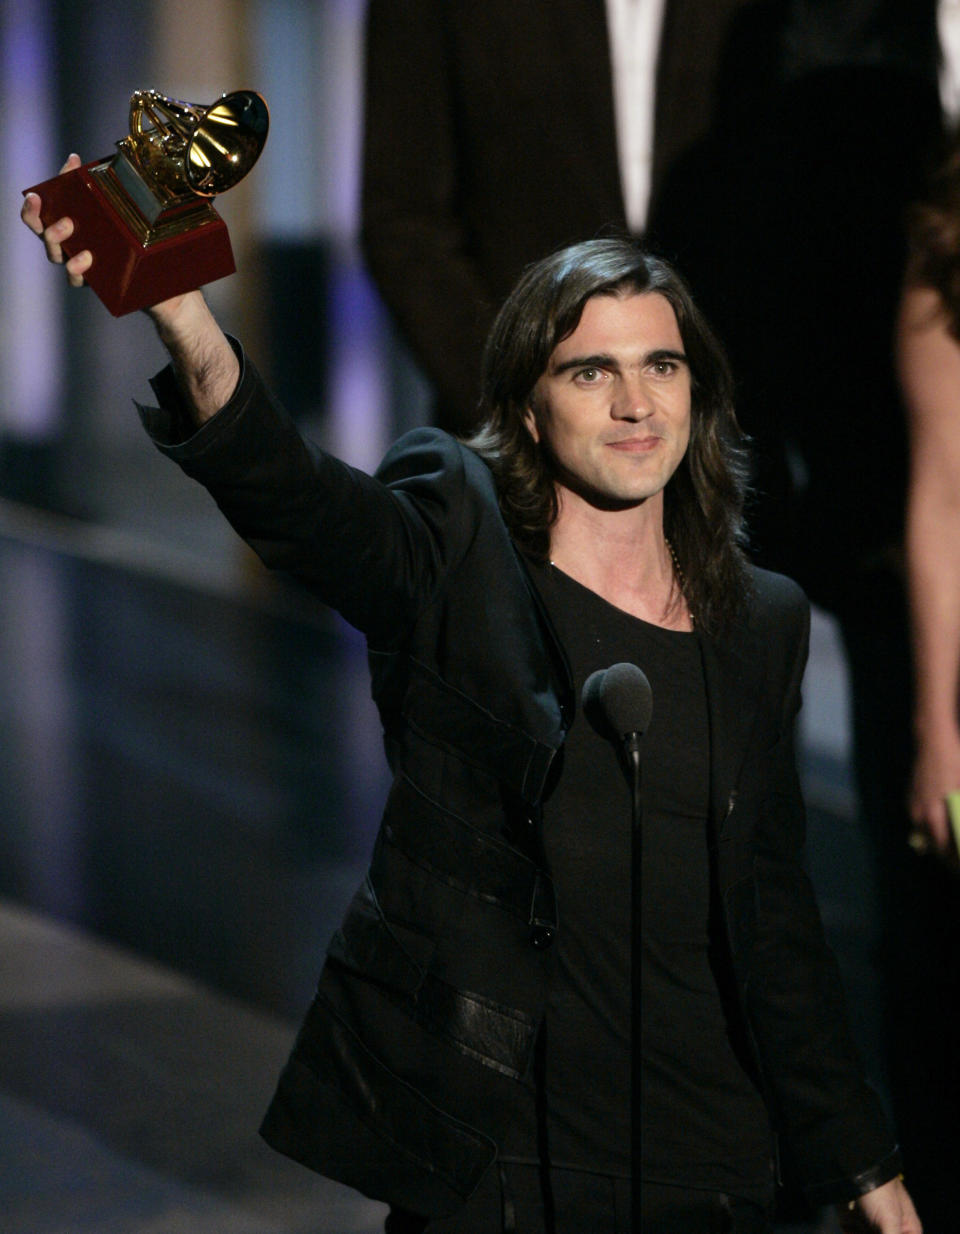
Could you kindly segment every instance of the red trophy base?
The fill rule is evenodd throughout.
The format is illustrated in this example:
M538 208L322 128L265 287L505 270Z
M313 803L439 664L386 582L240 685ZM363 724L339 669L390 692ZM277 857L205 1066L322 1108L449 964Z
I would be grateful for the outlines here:
M74 233L61 247L68 258L89 249L94 261L84 277L112 315L118 317L150 306L233 273L236 268L225 223L205 200L151 228L132 205L124 206L116 191L107 194L110 160L101 160L65 173L24 191L38 194L41 200L41 220L45 228L65 216L73 219ZM182 229L177 228L177 216L184 220Z

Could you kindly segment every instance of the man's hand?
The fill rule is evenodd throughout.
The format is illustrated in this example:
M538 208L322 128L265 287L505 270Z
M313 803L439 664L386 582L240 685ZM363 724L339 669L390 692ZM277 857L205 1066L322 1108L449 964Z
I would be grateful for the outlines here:
M179 383L193 412L196 423L200 424L217 413L231 398L239 378L239 364L232 348L213 317L201 293L198 289L170 299L146 310L171 357ZM43 241L49 262L64 265L70 284L75 287L84 286L85 274L93 264L94 256L89 250L84 250L65 261L62 244L74 234L74 224L70 218L62 218L44 229L41 219L41 200L36 194L26 194L21 211L22 221ZM58 174L71 171L81 166L79 155L71 154Z
M852 1208L844 1207L840 1213L840 1225L845 1234L867 1234L871 1231L879 1231L883 1234L922 1234L922 1226L906 1188L900 1179L895 1179L866 1193L857 1200Z
M85 274L92 264L93 257L89 250L83 250L66 261L62 248L62 243L73 235L74 225L70 218L62 218L45 229L40 219L41 200L35 193L28 193L25 198L21 211L21 219L33 232L43 240L48 260L56 264L65 264L68 280L73 287L83 287ZM77 154L71 154L61 169L59 175L81 167L81 160Z

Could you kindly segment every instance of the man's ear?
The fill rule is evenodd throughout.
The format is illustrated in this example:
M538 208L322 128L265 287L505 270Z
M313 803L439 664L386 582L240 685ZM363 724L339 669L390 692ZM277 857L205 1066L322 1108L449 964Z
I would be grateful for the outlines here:
M534 442L539 444L540 436L535 410L531 401L523 414L523 422Z

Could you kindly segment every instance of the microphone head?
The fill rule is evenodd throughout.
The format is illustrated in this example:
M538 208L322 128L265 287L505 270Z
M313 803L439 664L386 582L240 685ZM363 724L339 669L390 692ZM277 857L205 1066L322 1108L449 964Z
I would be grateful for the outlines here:
M589 676L583 688L582 700L585 713L595 727L605 727L621 739L630 734L645 732L651 720L653 703L649 680L640 668L631 663L621 662L603 670L598 670Z

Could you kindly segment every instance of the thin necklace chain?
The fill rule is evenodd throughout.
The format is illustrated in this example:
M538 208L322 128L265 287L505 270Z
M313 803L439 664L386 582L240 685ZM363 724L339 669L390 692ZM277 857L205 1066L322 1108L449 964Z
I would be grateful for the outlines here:
M696 626L694 615L687 600L685 575L679 563L676 553L670 540L665 535L664 540L671 559L677 583L691 622L691 626ZM560 569L550 557L547 562L551 568L555 570Z
M695 626L695 619L687 598L687 585L685 575L680 565L674 548L669 538L665 536L664 538L673 566L678 586L682 597L686 605L691 624Z

